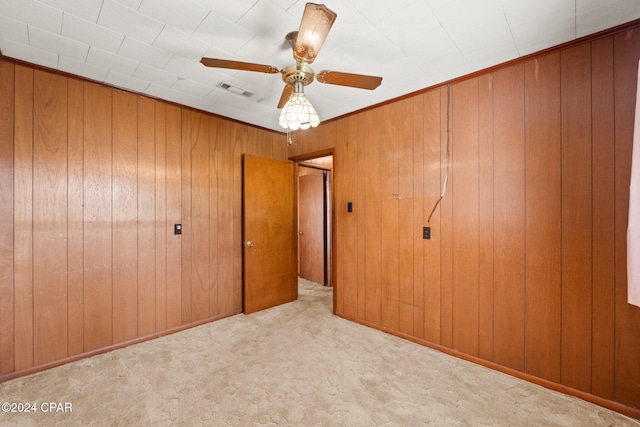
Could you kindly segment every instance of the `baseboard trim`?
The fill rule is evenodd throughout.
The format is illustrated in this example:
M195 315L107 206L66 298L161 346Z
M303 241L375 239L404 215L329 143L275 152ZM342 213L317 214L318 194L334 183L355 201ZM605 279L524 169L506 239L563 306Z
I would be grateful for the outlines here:
M489 361L437 344L396 331L341 313L336 313L336 315L342 318L398 337L441 352L506 374L521 379L567 395L573 396L629 417L640 420L640 409L635 408L579 390L560 384Z
M50 369L59 366L97 355L106 353L114 350L119 349L172 334L215 321L242 313L242 310L229 313L182 325L142 337L140 337L119 343L60 359L55 361L22 370L0 375L0 383Z

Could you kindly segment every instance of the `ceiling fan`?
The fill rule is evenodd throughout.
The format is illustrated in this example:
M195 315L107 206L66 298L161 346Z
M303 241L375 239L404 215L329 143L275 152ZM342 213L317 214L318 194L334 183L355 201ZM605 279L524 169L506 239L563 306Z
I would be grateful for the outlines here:
M322 83L338 85L372 90L378 87L382 81L382 77L355 74L324 70L316 74L309 65L314 61L326 37L336 18L337 14L330 10L324 5L307 3L304 11L299 30L291 32L285 37L292 47L295 64L279 69L273 66L214 58L202 58L200 62L207 67L224 68L273 74L280 73L285 84L284 89L277 107L283 109L280 118L280 126L293 130L300 128L305 129L311 126L315 128L319 123L319 117L304 95L303 87L317 80Z

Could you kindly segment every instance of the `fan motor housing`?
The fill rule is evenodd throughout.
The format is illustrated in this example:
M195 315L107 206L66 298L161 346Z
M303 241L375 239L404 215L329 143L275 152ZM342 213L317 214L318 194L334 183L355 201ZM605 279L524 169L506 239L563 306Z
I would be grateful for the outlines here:
M297 82L305 86L313 82L314 78L314 74L312 69L307 65L301 62L296 63L298 64L288 66L282 69L282 78L285 83L293 85Z

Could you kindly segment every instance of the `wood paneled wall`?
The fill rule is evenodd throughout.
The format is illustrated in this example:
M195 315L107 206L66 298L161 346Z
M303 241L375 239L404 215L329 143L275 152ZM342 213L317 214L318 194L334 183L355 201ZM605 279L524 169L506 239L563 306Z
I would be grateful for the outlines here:
M242 311L241 262L241 155L247 153L286 159L286 144L284 136L148 98L0 59L0 221L4 224L0 236L0 379L129 342ZM183 224L182 236L174 235L174 224Z
M595 401L621 404L640 416L640 309L626 303L626 236L633 123L640 43L640 27L560 48L359 113L324 123L316 129L293 134L292 157L334 148L336 189L336 282L337 314L497 368L586 396ZM441 193L448 169L447 191L429 222L428 218ZM431 240L422 240L422 226L431 226ZM354 213L347 213L347 202L354 202Z

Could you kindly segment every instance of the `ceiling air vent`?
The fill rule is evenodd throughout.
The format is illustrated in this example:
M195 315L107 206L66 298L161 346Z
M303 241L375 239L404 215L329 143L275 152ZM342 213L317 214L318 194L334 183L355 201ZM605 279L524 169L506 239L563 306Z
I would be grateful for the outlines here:
M243 89L232 85L225 82L221 82L216 86L231 92L242 96L249 97L253 96L254 94Z

